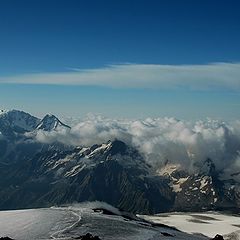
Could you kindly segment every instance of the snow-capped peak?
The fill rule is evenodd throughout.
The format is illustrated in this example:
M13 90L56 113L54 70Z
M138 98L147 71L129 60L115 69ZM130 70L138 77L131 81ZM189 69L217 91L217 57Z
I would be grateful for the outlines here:
M7 126L12 128L16 131L21 131L19 132L26 131L33 131L40 121L41 120L23 111L15 110L0 110L0 119L2 123L2 125Z
M71 128L67 125L63 123L55 116L51 114L47 114L41 121L36 128L38 130L48 131L57 130L57 128L61 127L65 128L69 128L69 129Z

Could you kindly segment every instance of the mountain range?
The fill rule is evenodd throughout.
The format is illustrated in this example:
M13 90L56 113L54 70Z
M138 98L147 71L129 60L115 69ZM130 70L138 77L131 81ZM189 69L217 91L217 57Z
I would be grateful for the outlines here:
M163 167L157 169L150 165L136 148L118 139L90 146L71 146L57 141L49 143L39 142L35 137L38 132L51 132L64 130L71 131L71 127L60 121L56 116L48 114L44 118L40 119L22 111L12 110L10 111L0 111L0 209L11 209L45 207L88 201L103 201L125 211L148 214L173 211L191 211L224 210L239 212L240 206L240 183L233 179L222 179L213 162L210 158L205 159L203 164L198 172L191 173L168 160Z

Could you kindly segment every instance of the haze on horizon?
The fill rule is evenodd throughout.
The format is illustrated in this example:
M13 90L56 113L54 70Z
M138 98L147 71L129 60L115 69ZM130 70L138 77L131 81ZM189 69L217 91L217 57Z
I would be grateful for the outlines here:
M217 119L234 120L240 117L239 105L240 101L240 17L239 10L240 4L238 0L189 1L166 0L156 1L137 0L129 1L96 1L57 0L47 1L12 0L0 2L0 28L1 32L0 45L1 56L0 61L0 109L21 109L41 117L48 112L61 116L82 117L91 112L115 118L135 118L162 117L166 116L192 120L209 117Z

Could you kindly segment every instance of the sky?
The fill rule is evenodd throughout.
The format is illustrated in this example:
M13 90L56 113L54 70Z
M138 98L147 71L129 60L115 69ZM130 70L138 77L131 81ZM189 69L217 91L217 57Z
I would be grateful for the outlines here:
M183 119L196 119L209 117L219 119L239 119L240 112L240 2L236 0L180 0L115 0L77 0L1 0L0 5L0 109L21 109L41 117L46 113L53 113L59 116L68 116L81 117L89 113L100 114L110 117L139 118L168 116Z

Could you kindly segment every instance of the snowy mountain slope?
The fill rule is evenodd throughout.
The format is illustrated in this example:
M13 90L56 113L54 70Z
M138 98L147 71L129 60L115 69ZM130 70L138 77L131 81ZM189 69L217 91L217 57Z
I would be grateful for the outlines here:
M17 132L18 133L22 133L28 131L33 131L39 123L40 121L41 120L29 114L22 111L15 110L5 111L1 110L0 115L0 130L2 133L3 134L7 133L9 131Z
M56 130L60 128L69 128L69 129L71 128L67 125L61 122L56 116L49 114L47 114L39 123L36 127L37 130L50 131Z
M2 110L0 112L0 131L2 135L10 136L15 134L22 134L26 132L30 132L40 130L47 131L51 131L56 130L60 128L66 128L70 129L71 128L67 125L61 122L56 116L49 114L48 114L42 119L40 119L29 114L25 112L17 110L8 110L10 111L4 110L6 111Z
M183 170L179 169L179 166L169 165L166 166L157 173L166 176L169 180L169 185L176 194L174 206L174 211L192 211L213 210L215 209L222 210L226 209L231 210L235 209L236 212L239 212L240 196L240 183L231 179L221 180L221 173L217 172L211 160L207 159L202 169L197 173L191 174Z
M42 120L29 114L22 111L14 110L1 110L0 113L0 162L7 163L13 163L31 157L35 154L40 151L44 151L50 147L56 146L65 148L62 144L58 143L54 143L50 146L39 142L35 140L36 135L40 132L50 132L56 130L66 129L70 129L70 127L62 123L59 119L52 115L46 115Z
M19 240L46 239L63 239L67 240L74 239L80 239L80 236L90 233L95 236L99 236L100 239L111 240L136 240L154 240L169 239L173 238L177 240L185 239L202 240L209 239L205 236L197 234L189 234L175 229L162 224L157 225L142 219L132 216L133 218L127 218L118 210L104 203L88 203L59 208L54 207L52 208L38 209L11 211L0 211L0 229L2 235L6 235ZM93 210L97 207L106 210L107 214Z

